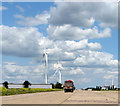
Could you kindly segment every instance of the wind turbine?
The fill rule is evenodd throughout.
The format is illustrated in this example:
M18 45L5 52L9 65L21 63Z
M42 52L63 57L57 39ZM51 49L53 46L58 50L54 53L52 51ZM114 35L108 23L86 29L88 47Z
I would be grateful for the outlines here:
M45 84L48 84L48 73L47 75L48 69L48 55L46 51L44 50L43 56L43 60L45 57Z
M59 61L57 65L57 70L55 72L50 78L51 79L52 78L57 74L55 73L59 73L59 83L61 83L62 76L61 78L62 74L61 73L61 67L59 63Z

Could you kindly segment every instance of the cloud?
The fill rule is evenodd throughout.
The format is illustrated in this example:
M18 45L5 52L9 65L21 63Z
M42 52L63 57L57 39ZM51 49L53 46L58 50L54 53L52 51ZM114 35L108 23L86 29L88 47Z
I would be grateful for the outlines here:
M3 10L8 10L8 8L4 6L0 6L0 11Z
M16 27L2 26L4 25L0 26L0 28L2 31L2 53L5 55L19 56L22 57L33 57L39 54L40 52L40 48L39 41L40 37L42 40L43 36L39 31L38 33L38 29L34 27L24 28Z
M20 6L16 6L16 8L18 8L20 12L24 12L24 9Z
M79 68L76 69L72 68L72 69L69 73L69 74L74 75L80 74L83 75L86 74Z
M82 6L80 4L82 3L71 3L67 2L69 3L56 3L57 7L51 7L50 12L51 15L49 21L50 24L56 26L61 26L65 24L70 24L76 26L85 27L89 27L94 24L94 19L87 14L87 12L80 12L80 10L84 10L80 7ZM88 18L85 18L86 17Z
M86 53L82 51L78 53L80 54L76 57L76 59L72 61L74 62L70 62L70 61L64 63L63 65L64 67L68 66L71 67L69 66L74 67L82 67L95 68L99 68L103 67L101 68L109 67L116 68L118 65L118 60L114 60L113 57L113 55L105 52L92 51L90 50L88 51L86 51Z
M15 82L19 83L23 83L23 81L28 80L31 82L40 83L44 83L44 77L43 79L44 75L44 67L43 65L33 66L28 66L30 65L26 66L22 66L17 64L14 64L14 65L8 62L7 63L9 64L3 64L3 69L2 67L3 71L2 72L3 76L3 80L8 80L8 82L12 82L17 83Z
M61 68L62 76L62 84L65 80L69 80L70 79L74 81L75 85L77 88L81 88L90 86L94 86L98 85L98 82L96 81L99 81L99 85L101 85L101 86L107 82L109 82L109 78L110 80L113 76L115 78L114 83L116 86L117 82L117 77L116 79L117 74L111 73L110 72L117 71L117 69L113 68L107 68L109 67L103 68L104 67L99 68L95 68L79 67L64 67L62 66L62 62L60 62L59 65L63 67ZM16 63L13 64L13 62L5 62L2 67L3 71L2 70L3 77L3 81L7 80L9 82L18 83L22 83L26 80L30 81L32 83L44 83L44 64L34 65L25 65L23 66ZM56 73L54 77L52 77L57 69L58 67L58 65L53 63L54 64L49 64L48 73L48 79L49 83L57 83L55 82L59 81L59 73ZM101 73L93 73L98 71L100 70L103 72ZM107 71L107 70L109 70L109 74ZM14 80L15 79L17 80ZM102 80L99 80L100 79Z
M98 43L89 43L88 46L90 49L91 50L100 50L102 48L100 44Z
M97 27L95 27L92 29L88 28L90 29L82 29L78 27L75 27L70 25L56 26L52 26L50 25L47 30L48 32L48 34L51 39L64 40L76 40L87 39L102 38L110 37L111 35L111 30L108 28L105 29L101 31L100 30L99 32Z
M113 27L117 27L117 12L118 14L117 6L117 2L107 3L109 2L60 2L62 3L56 2L56 7L51 7L50 12L51 15L49 21L50 24L56 26L62 26L66 24L69 24L73 26L78 26L83 28L90 27L94 24L95 21L99 22L102 27L109 27L107 26Z
M108 74L117 74L118 76L118 71L116 71L117 69L114 71L107 71Z
M5 62L2 64L9 65L18 65L14 62Z
M43 13L39 14L38 14L34 17L25 17L21 15L17 14L13 16L18 19L20 19L16 22L20 25L25 26L37 26L43 24L48 24L48 19L50 16L48 12L44 11Z
M82 79L79 80L83 83L87 83L92 81L91 80L87 78L84 78Z
M24 28L16 27L0 26L0 27L2 30L2 36L3 34L2 43L2 51L3 55L17 56L22 57L33 57L37 58L38 61L43 58L42 57L43 53L43 49L46 48L46 52L48 53L49 59L52 65L52 62L58 61L58 59L64 63L64 67L69 66L77 67L81 66L92 67L108 67L113 66L111 67L116 67L118 63L118 61L113 59L113 55L105 52L99 52L95 50L101 50L101 45L98 43L88 43L88 40L86 39L78 41L68 41L70 40L64 41L56 41L50 40L46 37L42 36L44 35L40 33L37 28L33 27L26 27Z
M112 79L113 77L113 75L108 75L104 76L104 79Z
M86 38L85 40L81 40L77 42L75 41L64 41L66 42L66 46L70 49L68 50L74 50L85 49L86 48L88 44L88 40ZM66 49L67 49L67 48L66 47Z
M88 50L88 44L89 44L87 39L83 40L77 41L67 41L69 40L65 41L47 41L47 42L51 42L50 45L51 46L44 46L49 48L46 49L46 53L47 52L49 56L49 60L54 61L55 61L59 59L61 61L72 61L80 55L78 54L84 54L86 51L83 50ZM40 42L42 43L40 45L46 44L45 43L41 41L43 41L41 38ZM96 48L98 51L97 47ZM41 58L43 57L38 57ZM48 44L50 43L46 43ZM94 46L94 43L93 44Z

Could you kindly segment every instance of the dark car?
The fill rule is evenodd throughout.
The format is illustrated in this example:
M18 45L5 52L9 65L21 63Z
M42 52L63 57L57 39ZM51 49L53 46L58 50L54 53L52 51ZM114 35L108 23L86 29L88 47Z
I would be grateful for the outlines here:
M74 84L72 80L67 80L69 81L65 81L64 84L64 92L73 92L75 89Z

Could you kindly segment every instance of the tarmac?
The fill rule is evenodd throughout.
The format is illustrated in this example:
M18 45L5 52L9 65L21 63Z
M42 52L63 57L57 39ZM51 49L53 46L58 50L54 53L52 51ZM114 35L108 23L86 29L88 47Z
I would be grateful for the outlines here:
M8 96L3 96L2 99L2 104L118 104L118 91L86 91L80 90L76 90L72 93L70 92L64 93L64 91L47 92L36 93L28 94L24 94Z

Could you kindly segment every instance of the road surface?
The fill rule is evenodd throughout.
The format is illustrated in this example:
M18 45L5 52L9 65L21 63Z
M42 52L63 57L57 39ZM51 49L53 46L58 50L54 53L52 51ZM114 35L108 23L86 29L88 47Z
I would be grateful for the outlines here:
M117 104L118 102L118 92L116 91L87 91L78 90L74 91L74 93L64 93L63 91L49 92L45 92L30 94L13 95L11 96L3 96L2 101L3 104Z

